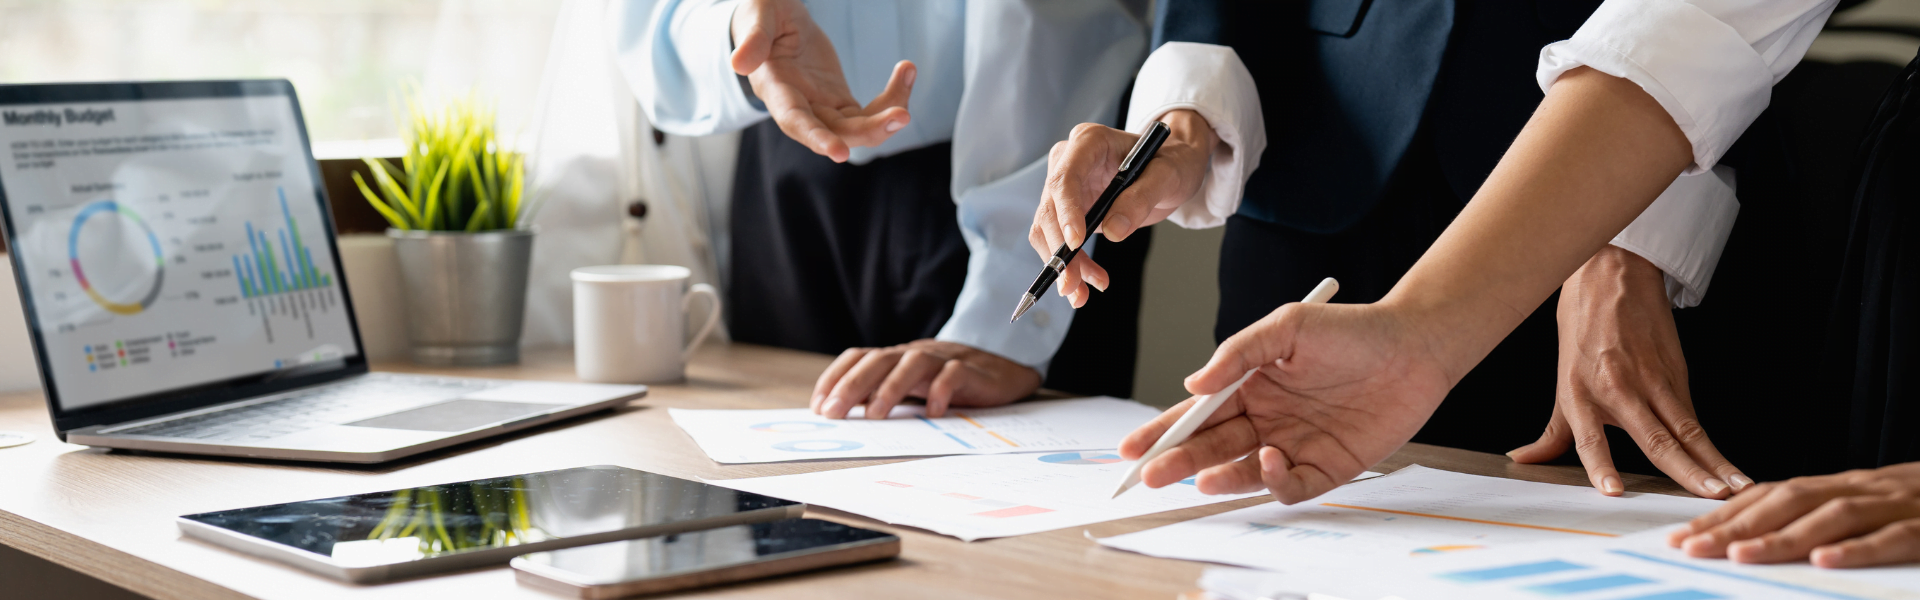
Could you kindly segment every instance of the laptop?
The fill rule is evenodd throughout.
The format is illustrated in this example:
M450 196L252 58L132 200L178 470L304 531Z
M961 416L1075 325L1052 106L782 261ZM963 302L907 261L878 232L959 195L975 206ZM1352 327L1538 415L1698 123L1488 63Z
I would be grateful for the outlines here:
M365 357L324 191L292 85L284 80L0 85L0 215L54 427L63 441L93 446L193 454L354 463L381 462L613 407L644 396L645 386L508 381L371 372Z

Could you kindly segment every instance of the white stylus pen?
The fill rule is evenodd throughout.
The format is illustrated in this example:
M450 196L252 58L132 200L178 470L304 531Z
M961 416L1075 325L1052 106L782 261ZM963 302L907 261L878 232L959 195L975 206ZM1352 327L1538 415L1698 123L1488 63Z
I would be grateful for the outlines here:
M1236 381L1220 391L1200 399L1166 431L1158 441L1135 462L1113 494L1114 499L1139 483L1143 466L1166 451L1184 442L1228 399L1256 372L1257 368L1249 371ZM1326 303L1338 290L1338 282L1332 278L1326 278L1309 293L1302 303Z

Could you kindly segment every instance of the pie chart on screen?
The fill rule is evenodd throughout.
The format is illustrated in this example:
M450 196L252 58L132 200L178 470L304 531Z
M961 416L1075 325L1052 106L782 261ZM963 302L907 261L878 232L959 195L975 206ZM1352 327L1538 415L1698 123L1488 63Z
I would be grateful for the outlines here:
M1124 462L1122 458L1112 453L1094 452L1070 452L1045 455L1039 458L1042 462L1071 465L1087 465L1110 464Z

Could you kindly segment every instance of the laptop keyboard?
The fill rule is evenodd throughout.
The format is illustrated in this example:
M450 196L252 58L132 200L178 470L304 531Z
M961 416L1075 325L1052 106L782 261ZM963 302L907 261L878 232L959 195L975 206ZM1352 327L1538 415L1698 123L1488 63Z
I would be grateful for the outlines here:
M245 443L256 442L308 429L356 421L421 406L471 393L496 385L484 381L376 374L346 383L297 392L293 395L264 402L176 418L103 433L192 439L206 442Z

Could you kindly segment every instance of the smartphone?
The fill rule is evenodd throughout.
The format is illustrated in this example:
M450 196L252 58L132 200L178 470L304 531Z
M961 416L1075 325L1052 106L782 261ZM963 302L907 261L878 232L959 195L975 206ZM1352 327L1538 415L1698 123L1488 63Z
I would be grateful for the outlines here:
M795 518L804 513L804 504L616 466L585 467L182 516L177 521L184 534L245 553L276 560L347 581L368 583L503 563L520 554L749 523Z
M900 538L887 533L815 519L792 519L725 527L523 555L510 561L520 583L587 599L620 598L695 588L857 563L891 559L900 554Z

